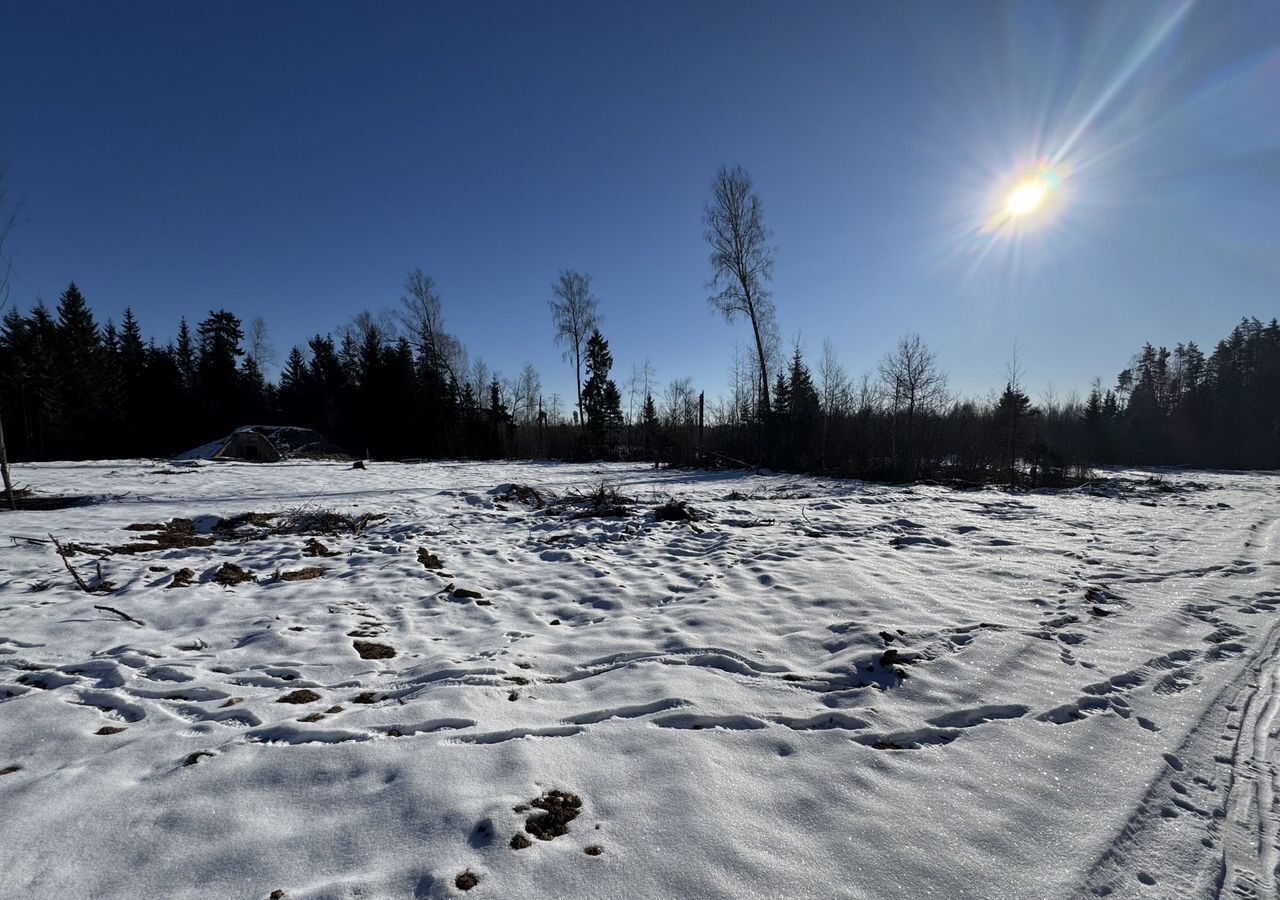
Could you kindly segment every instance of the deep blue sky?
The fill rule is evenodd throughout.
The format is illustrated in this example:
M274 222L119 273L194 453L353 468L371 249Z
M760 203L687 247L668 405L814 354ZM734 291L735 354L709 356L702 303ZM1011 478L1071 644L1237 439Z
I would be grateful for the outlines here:
M1142 342L1215 341L1242 315L1280 315L1280 5L1271 0L1184 4L1150 2L1007 4L938 2L546 4L104 3L8 2L0 26L0 151L22 219L13 240L16 302L54 301L74 278L102 320L131 304L147 332L168 340L182 314L195 321L216 306L266 318L280 354L313 333L335 329L359 310L394 307L407 269L421 265L442 289L448 325L472 352L508 374L533 361L548 392L570 393L570 374L553 344L547 302L558 269L592 273L621 380L647 355L663 380L688 374L715 393L724 383L734 341L749 341L745 326L728 326L708 311L701 209L718 165L739 162L753 174L778 251L774 294L784 341L799 336L814 357L828 335L853 374L869 368L909 329L931 342L958 390L982 392L997 385L1015 339L1032 387L1085 388L1095 374L1110 381ZM976 231L1029 162L1064 151L1065 184L1052 209L1016 237Z

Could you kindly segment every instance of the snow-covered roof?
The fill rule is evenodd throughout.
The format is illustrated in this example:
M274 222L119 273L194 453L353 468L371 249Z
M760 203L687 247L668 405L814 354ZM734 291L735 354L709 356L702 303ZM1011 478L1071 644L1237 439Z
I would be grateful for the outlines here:
M238 428L228 435L180 454L174 459L183 460L203 459L210 460L220 457L233 441L237 434L255 433L268 441L281 458L306 457L348 457L345 451L329 441L315 429L299 426L247 425Z

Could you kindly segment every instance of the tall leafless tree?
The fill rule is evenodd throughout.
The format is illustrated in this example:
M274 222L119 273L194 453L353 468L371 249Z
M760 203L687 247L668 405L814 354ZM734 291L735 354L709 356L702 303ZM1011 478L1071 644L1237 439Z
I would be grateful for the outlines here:
M533 425L537 420L542 387L540 377L532 363L526 363L520 374L513 381L510 411L518 424L525 426Z
M400 297L401 306L400 317L414 344L420 360L436 372L453 377L460 385L467 379L465 351L460 341L445 330L441 299L432 278L420 268L416 268L406 275L404 287L406 294ZM479 393L487 388L487 383L474 387Z
M937 367L936 356L918 334L910 334L901 338L895 351L887 355L880 364L879 373L895 415L905 414L906 421L903 474L909 479L914 478L915 468L915 433L917 420L920 415L934 411L945 403L947 392L947 375Z
M821 406L823 421L821 448L821 464L823 469L827 469L827 454L832 422L845 415L848 408L850 396L850 385L847 373L836 356L833 346L829 339L824 341L822 357L818 369Z
M0 311L4 310L10 298L10 278L12 271L12 258L6 253L5 246L16 220L16 214L7 207L5 200L4 171L0 165ZM2 418L0 418L0 477L8 504L13 511L17 509L15 496L9 468Z
M762 408L770 408L768 356L770 342L776 342L774 306L764 285L772 276L773 250L767 243L769 236L764 224L761 200L754 192L749 174L740 166L720 168L712 186L712 199L706 204L704 212L705 238L711 248L710 258L713 276L707 287L717 292L709 298L709 303L731 323L740 315L745 317L751 326L757 353Z
M598 312L598 301L591 291L591 279L588 274L568 270L562 271L552 286L553 298L549 302L556 330L555 342L564 348L565 361L572 361L575 367L578 423L585 421L582 414L582 359L589 336L599 325L601 318Z
M272 365L276 362L277 356L275 349L269 338L265 320L260 316L254 318L249 324L245 339L247 349L246 354L260 372L264 370L266 366Z

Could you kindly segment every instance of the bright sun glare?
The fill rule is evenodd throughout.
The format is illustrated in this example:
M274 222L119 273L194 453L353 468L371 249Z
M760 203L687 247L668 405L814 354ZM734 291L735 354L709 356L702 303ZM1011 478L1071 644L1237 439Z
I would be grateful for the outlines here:
M1048 194L1048 187L1039 179L1032 179L1023 182L1016 186L1010 194L1006 202L1006 210L1010 216L1017 217L1026 215L1034 211L1042 205Z
M1057 207L1059 200L1058 196L1066 174L1061 167L1055 167L1047 163L1042 163L1016 182L1005 196L1003 203L999 203L982 229L986 233L996 233L1014 236L1022 229L1020 223L1024 220L1031 222L1034 213L1037 220L1043 218L1049 207Z

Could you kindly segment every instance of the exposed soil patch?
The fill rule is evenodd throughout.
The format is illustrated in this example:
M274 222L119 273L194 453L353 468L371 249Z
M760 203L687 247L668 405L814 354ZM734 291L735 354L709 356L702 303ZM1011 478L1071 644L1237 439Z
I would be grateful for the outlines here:
M197 574L192 569L184 567L175 572L171 581L167 589L188 587L192 585Z
M309 538L304 546L303 555L310 557L330 557L338 555L338 551L332 550L316 538Z
M279 514L271 513L246 512L226 519L220 519L214 526L214 531L227 534L234 532L247 526L255 528L267 528Z
M197 764L202 757L207 757L212 758L214 754L207 751L198 751L190 754L186 757L183 763L183 766L192 766Z
M224 563L214 577L214 581L219 584L228 587L234 586L242 583L257 580L257 575L247 571L233 563Z
M429 570L439 570L443 569L443 564L439 557L433 554L424 548L418 548L417 557L419 563Z
M603 854L603 848L599 845L590 845L584 848L584 853L590 856L599 856Z
M476 591L463 588L457 588L452 591L452 595L457 598L464 599L481 599L483 595Z
M280 573L280 580L289 582L307 580L318 578L323 576L325 572L324 568L314 566Z
M109 548L113 554L127 555L164 550L209 546L216 542L214 538L197 534L193 520L182 518L175 518L166 523L137 523L127 526L127 530L144 532L148 532L143 540Z
M480 880L479 876L469 870L467 870L457 876L455 880L455 886L462 891L469 891L478 885Z
M579 815L582 805L582 799L577 795L557 790L553 790L531 801L531 805L543 811L541 814L532 816L526 821L525 830L539 840L548 841L568 833L568 824Z
M390 646L374 642L357 640L352 643L356 651L362 659L384 659L396 657L396 651Z
M325 718L325 714L320 712L316 712L300 718L298 721L306 723L314 723L320 721Z
M321 699L319 694L309 689L298 689L282 696L275 702L295 704L304 704L314 702Z
M364 691L353 698L351 702L359 704L373 704L379 702L381 697L374 692L368 691Z
M525 849L532 846L532 842L524 835L520 833L516 833L512 838L510 842L510 848L516 850Z
M0 768L0 776L12 774L22 770L22 765L10 765Z
M126 730L124 727L112 726L104 726L94 733L97 735L111 735L120 733Z

